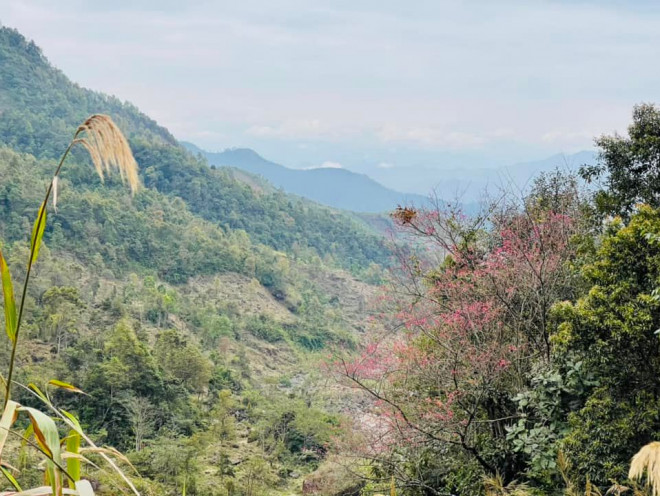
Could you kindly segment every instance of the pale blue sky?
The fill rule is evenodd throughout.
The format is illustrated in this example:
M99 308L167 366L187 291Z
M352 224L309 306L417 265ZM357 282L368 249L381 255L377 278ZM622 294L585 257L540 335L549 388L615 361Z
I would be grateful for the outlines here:
M541 158L559 152L570 152L591 148L593 135L626 129L633 103L660 100L660 10L651 2L617 1L593 2L545 1L370 1L160 1L117 1L109 2L0 0L0 22L21 31L42 47L47 57L78 83L129 100L182 138L214 151L231 146L250 146L273 160L300 168L331 163L362 171L416 165L432 167L487 166Z

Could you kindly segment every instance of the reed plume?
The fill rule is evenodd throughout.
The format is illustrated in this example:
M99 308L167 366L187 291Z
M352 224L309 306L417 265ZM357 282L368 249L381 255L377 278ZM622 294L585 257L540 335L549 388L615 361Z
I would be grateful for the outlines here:
M103 182L104 175L110 173L112 169L118 170L122 180L128 183L133 193L137 191L139 184L137 163L134 158L127 140L119 129L109 116L101 114L95 114L88 118L77 130L72 144L79 144L87 150L91 158L95 168Z
M485 477L483 481L486 496L529 496L531 493L530 487L523 483L519 483L515 480L505 484L503 477L498 473L493 476Z
M641 480L646 472L647 484L651 486L653 492L653 496L660 496L660 442L651 442L642 448L632 459L628 477L633 480Z

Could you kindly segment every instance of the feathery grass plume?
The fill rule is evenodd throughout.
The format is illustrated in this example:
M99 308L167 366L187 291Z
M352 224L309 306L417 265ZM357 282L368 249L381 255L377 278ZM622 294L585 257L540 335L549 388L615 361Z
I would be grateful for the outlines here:
M505 486L503 477L499 473L490 477L485 477L483 481L486 496L527 496L531 494L530 487L523 483L519 483L515 480L506 485Z
M592 484L589 478L590 477L587 477L585 489L584 496L603 496L601 491L600 490L596 485Z
M605 496L620 496L624 493L630 490L630 487L625 486L620 484L615 481L611 480L612 484L612 486L606 491Z
M632 459L628 477L633 480L641 480L646 472L646 480L648 485L652 487L653 496L660 496L660 442L651 442L642 448Z
M96 114L91 116L78 128L74 142L83 146L89 153L95 168L103 182L105 173L110 173L112 169L117 169L123 181L128 182L132 192L136 192L139 186L138 167L126 138L108 115ZM85 137L77 137L83 135Z

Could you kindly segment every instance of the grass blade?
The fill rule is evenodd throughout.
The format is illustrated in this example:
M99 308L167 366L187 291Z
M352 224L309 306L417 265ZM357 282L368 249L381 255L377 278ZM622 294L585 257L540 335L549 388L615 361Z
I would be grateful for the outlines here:
M76 387L68 383L54 379L48 382L48 385L50 385L76 393L85 394L83 391Z
M0 470L5 477L16 490L20 492L22 490L19 484L12 474L11 475L10 471L3 466L0 466Z
M39 388L36 384L32 383L28 383L28 388L29 388L35 392L41 400L50 405L50 401L47 397Z
M42 239L45 230L47 219L47 211L46 204L42 203L39 209L38 214L33 227L30 247L33 254L31 259L30 264L34 264L37 260Z
M12 282L10 273L5 259L0 250L0 277L2 281L2 285L4 300L5 322L6 331L9 338L12 342L15 342L16 336L17 315Z

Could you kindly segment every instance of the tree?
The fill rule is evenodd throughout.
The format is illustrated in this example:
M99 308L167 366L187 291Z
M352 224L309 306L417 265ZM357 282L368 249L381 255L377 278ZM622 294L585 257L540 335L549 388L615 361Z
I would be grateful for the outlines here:
M174 330L163 331L158 335L154 351L158 363L166 375L184 386L190 391L200 393L208 387L212 371L210 362L201 352L198 347L190 344Z
M628 136L612 135L603 135L595 140L595 144L599 147L598 164L594 166L584 166L581 171L583 177L589 181L603 179L605 188L596 194L596 204L600 211L607 214L630 216L638 203L645 203L654 207L660 207L660 112L653 104L641 104L634 107L632 116L633 121L628 130Z
M144 438L152 433L154 425L154 405L146 398L139 396L134 396L129 394L121 401L128 414L128 418L135 438L135 451L141 451L144 445Z
M422 487L431 494L440 494L440 489L461 490L456 479L461 477L481 486L481 474L500 475L509 483L524 467L526 456L513 450L507 437L508 429L521 417L514 397L530 388L535 367L551 365L553 324L550 311L555 302L573 296L573 273L568 265L576 250L570 239L578 230L579 220L567 214L576 212L572 181L565 183L562 195L549 195L557 190L545 182L519 205L508 204L488 216L489 230L484 229L485 218L471 220L456 212L400 208L394 215L396 222L421 245L438 253L443 261L437 263L426 253L416 254L404 253L388 299L394 311L383 316L385 322L401 331L368 345L359 359L340 361L337 369L352 384L375 400L369 412L359 421L365 427L356 446L362 456L378 461L385 475L397 475L403 486Z
M78 289L71 287L54 287L49 289L43 294L42 301L44 306L46 334L48 338L55 340L58 356L62 349L66 349L69 342L69 337L77 332L76 326L84 307L84 302L81 300Z
M586 369L593 376L596 385L586 392L582 408L570 416L570 431L563 443L565 451L580 475L589 477L595 483L605 483L612 478L620 480L625 476L630 458L641 446L660 436L660 380L660 341L658 337L660 320L660 212L648 206L640 206L627 225L618 219L609 224L594 261L582 269L591 286L587 293L575 302L558 305L555 311L562 323L555 338L558 353L571 354L583 360Z

